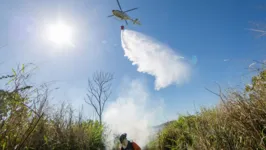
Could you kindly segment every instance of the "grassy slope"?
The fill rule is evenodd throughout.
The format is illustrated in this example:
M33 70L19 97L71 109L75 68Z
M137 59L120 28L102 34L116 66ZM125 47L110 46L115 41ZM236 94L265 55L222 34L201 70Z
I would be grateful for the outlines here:
M155 140L148 145L148 149L156 149L160 150L173 149L196 149L200 150L221 149L265 149L266 145L266 141L264 139L266 131L263 130L266 128L266 70L259 73L259 75L252 78L252 86L247 86L243 92L232 92L225 94L220 94L222 103L216 107L211 109L203 109L195 115L182 116L177 120L165 126L158 134Z

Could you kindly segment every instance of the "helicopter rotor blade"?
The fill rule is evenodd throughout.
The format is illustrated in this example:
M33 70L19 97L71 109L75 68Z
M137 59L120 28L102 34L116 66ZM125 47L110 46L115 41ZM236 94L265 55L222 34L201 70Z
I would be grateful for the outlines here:
M120 6L119 0L117 0L118 5L121 11L122 11L121 4Z
M113 17L115 15L108 15L110 16L106 16L109 17Z
M134 9L130 9L123 12L126 12L132 11L137 9L139 8L137 8L132 8Z

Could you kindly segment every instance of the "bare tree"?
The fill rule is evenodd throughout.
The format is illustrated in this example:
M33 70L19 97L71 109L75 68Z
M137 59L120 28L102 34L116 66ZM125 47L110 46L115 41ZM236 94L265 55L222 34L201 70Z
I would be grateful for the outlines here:
M102 124L102 116L104 109L106 101L108 100L112 92L111 91L111 82L113 79L113 74L105 72L101 72L95 72L93 75L92 79L88 79L88 89L87 98L89 99L85 99L85 102L93 107L96 113L99 118L100 124Z

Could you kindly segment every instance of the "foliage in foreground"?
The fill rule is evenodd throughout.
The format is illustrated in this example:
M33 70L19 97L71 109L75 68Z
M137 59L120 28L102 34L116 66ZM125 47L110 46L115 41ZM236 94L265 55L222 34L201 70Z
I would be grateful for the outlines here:
M260 72L260 74L252 78L252 84L245 87L244 93L232 91L226 95L222 94L223 93L217 94L220 96L222 103L216 107L211 109L203 109L195 115L182 116L177 120L166 126L158 133L156 140L155 140L149 144L149 149L168 150L187 150L191 149L202 150L226 149L230 150L237 149L241 150L248 149L266 149L266 84L266 70Z
M81 113L77 118L74 117L74 113L72 109L63 104L59 110L54 110L48 107L48 89L43 86L37 87L29 86L27 82L32 70L26 70L27 67L23 66L18 68L17 71L13 70L13 75L0 76L0 81L7 80L6 89L0 89L0 149L6 150L11 149L51 149L60 150L81 149L92 150L103 149L104 145L103 143L104 139L103 133L104 129L100 123L96 121L82 119Z
M90 120L84 120L81 114L75 119L74 112L71 107L68 107L63 104L58 110L54 110L48 107L49 91L45 86L35 87L26 83L31 73L26 71L25 66L14 71L13 69L13 75L0 76L0 81L7 80L7 84L6 89L0 89L0 149L58 149L62 150L75 149L92 149L90 150L104 149L104 128L99 122ZM258 75L252 78L252 84L246 87L243 93L232 91L226 95L220 93L219 95L223 103L212 109L203 109L195 115L182 116L177 120L167 125L162 131L158 133L157 139L153 141L144 149L156 149L160 150L171 149L207 149L266 149L266 128L266 69Z

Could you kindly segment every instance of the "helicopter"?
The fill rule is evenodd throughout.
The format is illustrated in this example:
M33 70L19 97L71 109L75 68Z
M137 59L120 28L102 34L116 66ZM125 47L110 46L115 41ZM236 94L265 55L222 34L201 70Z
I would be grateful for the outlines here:
M132 11L137 9L139 8L128 9L130 10L123 11L119 2L119 0L117 0L117 3L120 9L121 10L112 10L112 15L107 16L107 17L111 17L115 16L121 20L125 20L126 24L128 25L127 19L128 20L129 20L133 22L133 24L136 24L141 25L139 20L136 18L137 19L132 19L129 15L128 16L126 12Z

